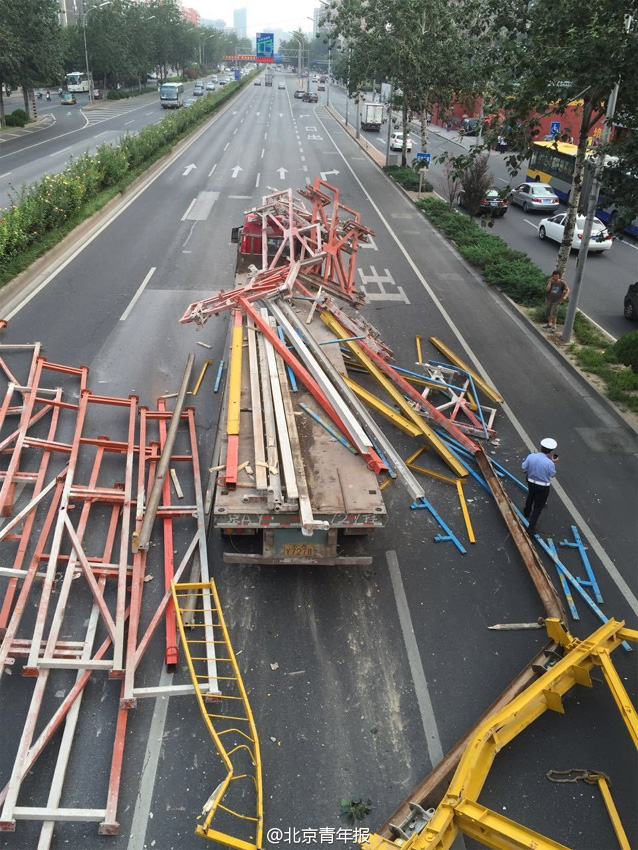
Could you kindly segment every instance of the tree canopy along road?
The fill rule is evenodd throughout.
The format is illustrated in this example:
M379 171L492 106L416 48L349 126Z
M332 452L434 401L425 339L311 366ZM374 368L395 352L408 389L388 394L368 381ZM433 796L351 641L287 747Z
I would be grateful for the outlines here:
M106 397L139 395L139 404L154 406L159 395L177 393L188 354L195 354L194 377L212 359L197 395L192 396L202 471L209 466L220 415L221 393L213 393L214 377L227 356L229 316L213 317L202 330L178 322L188 304L234 286L235 251L230 230L272 190L303 187L319 175L338 188L341 202L358 212L375 237L358 252L357 287L367 295L362 312L393 350L397 364L412 370L417 359L415 336L421 335L424 359L442 359L426 339L437 336L503 394L486 453L520 479L523 458L547 436L558 441L558 475L537 530L559 544L579 529L601 590L604 614L636 627L638 617L635 432L495 293L487 287L327 112L323 92L316 106L293 98L297 78L281 73L287 88L248 86L180 151L156 169L143 191L131 193L105 221L27 289L3 296L1 344L41 342L48 361L88 367L91 390ZM340 816L342 800L370 800L371 813L360 825L375 831L547 641L544 630L489 630L493 624L534 623L544 610L494 502L471 476L463 486L477 541L468 543L455 486L423 476L429 502L463 540L465 555L449 541L433 539L442 531L428 511L410 509L411 499L397 481L383 490L390 520L364 544L372 567L281 567L223 563L222 554L234 544L214 530L208 540L210 574L215 580L261 743L264 790L264 847L292 847L303 839L346 847L356 846ZM612 826L596 788L549 783L546 772L576 767L605 772L612 780L614 800L630 839L636 838L636 754L606 688L595 678L593 689L577 688L562 715L550 712L499 754L480 801L575 850L616 847ZM98 837L98 822L56 822L51 848L109 847L113 850L194 850L205 845L193 832L203 807L225 776L193 695L141 699L128 710L116 835ZM120 684L95 668L87 684L60 807L100 808L107 793ZM0 784L4 787L11 775L36 679L20 675L25 659L18 657L0 686ZM140 686L190 683L182 651L174 671L164 670L164 635L160 627L136 673ZM46 808L58 737L27 775L17 806ZM9 850L38 847L42 820L18 818L13 832L0 832L0 846ZM634 703L638 684L633 654L618 648L613 660ZM569 620L570 632L584 639L601 624L586 605L578 603L579 621ZM53 672L45 709L55 711L74 682ZM385 421L382 427L404 458L415 448L401 432ZM148 590L157 605L163 593L162 568L151 568ZM446 474L431 451L422 465ZM580 575L576 550L566 550L565 558ZM513 497L521 510L525 494L514 486Z

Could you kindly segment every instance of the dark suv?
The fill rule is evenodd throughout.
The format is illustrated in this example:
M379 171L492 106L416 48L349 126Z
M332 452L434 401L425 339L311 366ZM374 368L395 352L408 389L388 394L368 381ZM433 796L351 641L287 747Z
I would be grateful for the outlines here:
M624 314L627 319L634 321L638 321L638 281L629 286L624 299Z

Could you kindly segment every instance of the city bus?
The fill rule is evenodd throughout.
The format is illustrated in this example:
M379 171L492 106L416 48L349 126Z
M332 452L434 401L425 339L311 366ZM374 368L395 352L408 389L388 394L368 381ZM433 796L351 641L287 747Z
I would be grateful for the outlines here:
M89 92L89 76L84 72L73 72L66 75L65 83L68 92Z
M550 184L563 203L568 202L572 181L577 149L576 145L558 141L538 141L533 144L526 176L527 182L540 182ZM586 204L594 171L595 148L588 153L585 163L585 170L581 195L581 208ZM607 203L600 197L595 215L606 224L613 226L618 211L613 203ZM638 217L624 228L626 232L638 238ZM613 163L613 158L608 157L609 164Z
M160 88L160 100L162 108L179 108L183 106L184 96L184 87L182 83L163 83Z

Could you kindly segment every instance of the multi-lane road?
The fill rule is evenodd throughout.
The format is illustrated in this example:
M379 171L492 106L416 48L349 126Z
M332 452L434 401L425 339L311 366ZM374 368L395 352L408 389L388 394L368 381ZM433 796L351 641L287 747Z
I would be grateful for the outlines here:
M579 305L585 314L615 338L635 328L623 315L623 299L629 285L638 279L638 242L628 236L615 241L611 251L600 254L590 254L586 264ZM549 275L553 271L559 247L557 243L543 242L538 238L538 221L543 218L542 213L524 213L520 207L512 205L504 218L494 220L494 231L514 248L528 254L539 267ZM428 149L432 155L432 163L427 177L441 197L447 197L443 167L437 164L436 157L447 151L456 156L476 143L476 138L460 136L457 131L448 132L445 128L430 125ZM525 166L516 174L510 174L505 162L507 157L493 151L489 153L489 166L495 186L500 189L517 185L525 180ZM360 131L363 138L382 152L386 151L387 124L379 133ZM344 89L332 85L330 95L331 104L344 118L346 97ZM572 252L565 278L571 284L575 276L577 253ZM420 148L420 131L411 132L413 145L410 161ZM356 126L356 105L350 100L348 112L349 124Z
M188 351L218 363L223 357L228 317L213 318L200 333L177 322L188 303L233 284L234 250L229 232L270 188L298 187L322 173L376 233L372 244L359 252L359 283L368 296L364 312L406 367L415 362L414 335L436 335L476 364L506 398L495 423L501 441L489 451L517 475L525 453L545 435L557 438L561 452L559 480L539 529L560 541L576 523L585 539L603 593L605 614L638 624L635 432L607 406L509 306L477 277L326 111L323 95L316 106L293 99L296 78L277 73L274 88L248 86L197 133L179 155L157 171L145 190L130 199L58 270L2 306L1 316L10 319L2 342L43 341L48 359L91 366L91 383L110 396L137 392L143 405L176 388ZM266 829L338 829L341 797L370 797L374 812L362 825L373 827L383 821L544 643L541 631L488 631L493 623L534 621L543 611L493 503L475 484L466 489L478 541L462 556L451 544L432 540L438 529L425 512L411 512L409 497L396 485L385 490L390 523L371 540L371 569L283 568L223 565L221 537L211 535L211 562L260 734L263 755ZM567 717L546 716L500 756L482 797L487 804L577 850L606 850L616 844L603 804L590 789L551 785L545 772L577 766L605 771L614 781L614 798L630 835L636 837L636 764L625 730L603 685L566 702ZM204 845L192 833L197 813L223 776L192 698L175 697L169 703L145 701L129 718L117 837L98 838L96 825L65 823L55 827L54 848L110 847L114 850L191 850ZM98 806L108 778L108 743L99 711L118 702L119 686L95 673L95 685L85 698L94 709L82 726L84 744L69 769L66 805ZM18 715L34 684L14 673L0 688L2 785L19 740ZM195 400L202 458L210 457L220 401L205 384ZM441 482L427 480L428 497L442 516L462 530L456 491ZM118 134L127 121L161 120L158 103L150 101L104 123L102 132ZM38 829L30 822L18 822L16 834L0 834L0 846L9 850L37 847ZM50 145L95 145L95 124L71 142L58 138L14 156L23 168ZM632 697L636 699L636 664L619 649L613 658ZM582 638L599 624L583 606L580 621L569 627ZM47 764L30 778L36 805L41 804ZM146 685L160 680L159 666L141 670ZM410 451L400 434L385 426L403 453ZM274 833L265 846L293 847ZM524 217L512 210L504 225ZM185 681L180 666L174 680Z

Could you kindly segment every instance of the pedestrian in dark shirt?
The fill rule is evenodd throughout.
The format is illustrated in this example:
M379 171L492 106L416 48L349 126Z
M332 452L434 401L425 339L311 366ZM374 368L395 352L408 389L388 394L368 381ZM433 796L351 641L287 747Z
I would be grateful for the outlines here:
M535 534L536 524L548 498L552 479L556 473L555 463L559 456L554 452L558 445L554 438L544 438L540 444L541 451L529 454L523 462L522 467L526 472L528 489L528 496L524 507L523 514L528 521L528 533L530 537Z
M560 304L566 301L570 293L570 289L562 278L560 274L559 270L555 270L548 282L546 290L547 323L543 327L551 333L555 333L557 316Z

